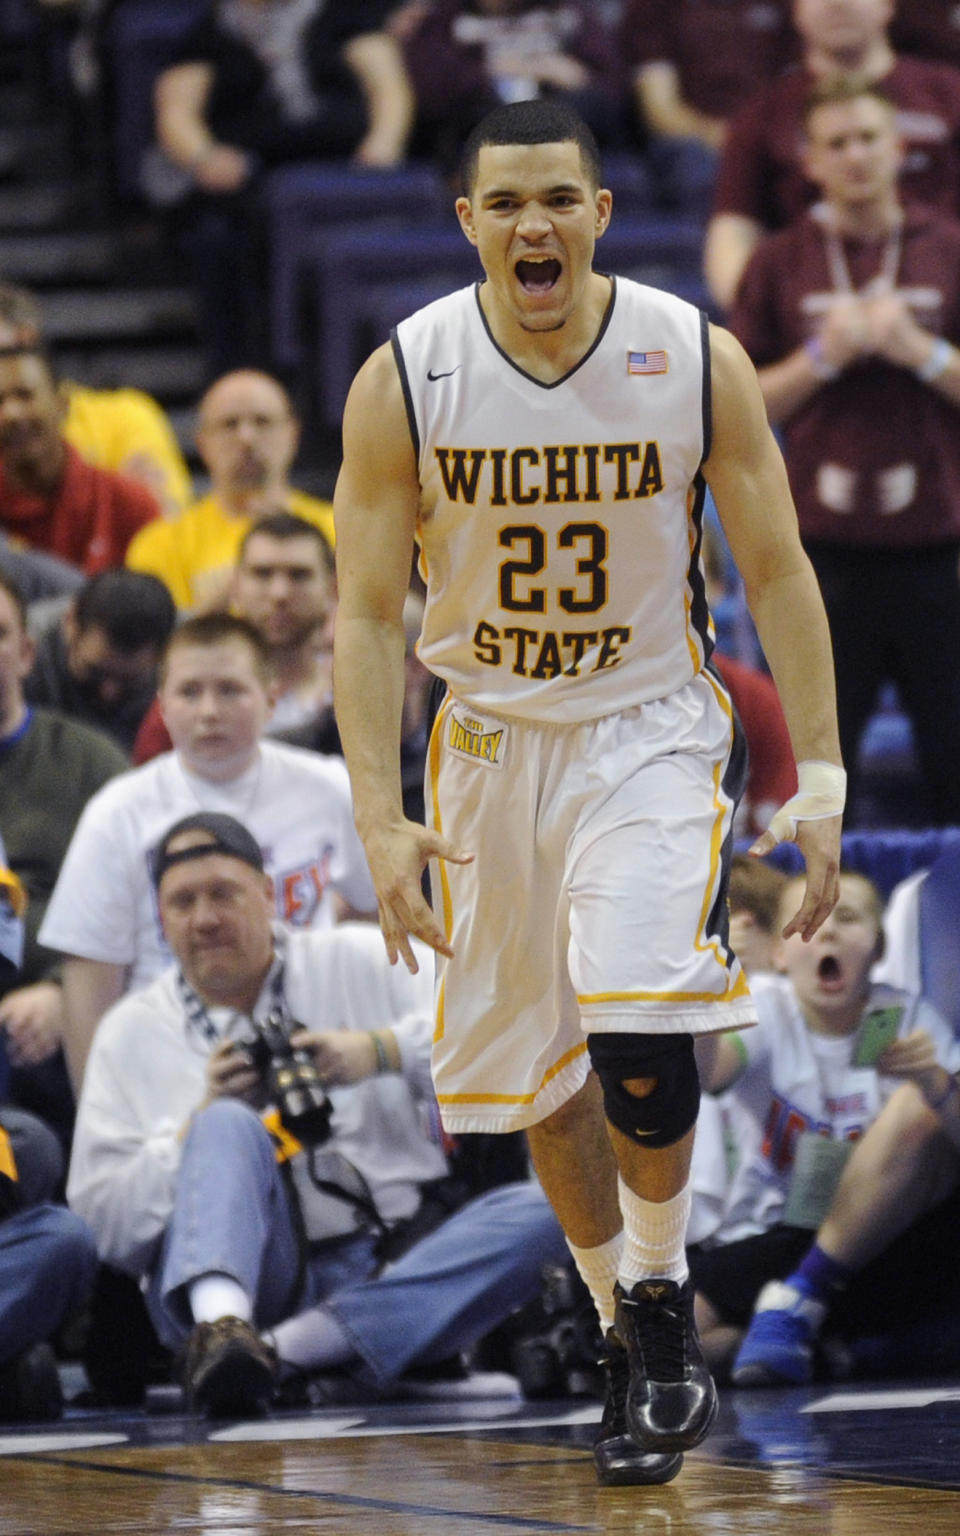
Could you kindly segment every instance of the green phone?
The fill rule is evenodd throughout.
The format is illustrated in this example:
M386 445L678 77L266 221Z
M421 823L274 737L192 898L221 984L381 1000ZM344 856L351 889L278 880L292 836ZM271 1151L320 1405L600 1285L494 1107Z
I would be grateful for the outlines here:
M868 1013L861 1026L859 1039L852 1058L852 1065L859 1067L872 1067L897 1037L904 1012L903 1007L888 1007L873 1010Z

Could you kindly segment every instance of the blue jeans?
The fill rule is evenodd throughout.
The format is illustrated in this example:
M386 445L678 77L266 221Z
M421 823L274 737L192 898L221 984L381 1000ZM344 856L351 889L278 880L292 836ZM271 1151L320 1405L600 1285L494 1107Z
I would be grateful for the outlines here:
M541 1290L543 1265L563 1264L570 1256L561 1227L538 1184L525 1182L500 1186L470 1201L380 1274L345 1287L326 1302L378 1384L390 1383L410 1365L434 1361L467 1351L513 1311L535 1298Z
M467 1350L511 1312L539 1294L543 1264L564 1262L569 1255L563 1234L540 1188L532 1182L502 1186L467 1204L380 1274L376 1274L375 1237L369 1233L347 1238L311 1256L302 1277L298 1240L272 1141L256 1113L240 1101L225 1099L212 1103L195 1118L185 1144L174 1209L146 1298L160 1340L175 1349L192 1327L186 1288L200 1275L217 1272L232 1276L254 1300L254 1322L268 1329L293 1312L321 1303L329 1307L377 1383L391 1382L412 1363L435 1360Z
M95 1241L87 1226L76 1214L61 1206L42 1205L12 1214L0 1224L0 1365L36 1343L49 1338L58 1329L69 1313L82 1302L93 1282L97 1261Z

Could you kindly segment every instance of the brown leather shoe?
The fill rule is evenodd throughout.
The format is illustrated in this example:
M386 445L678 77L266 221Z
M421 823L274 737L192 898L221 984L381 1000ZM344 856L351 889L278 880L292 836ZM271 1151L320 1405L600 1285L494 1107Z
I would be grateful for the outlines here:
M196 1324L187 1340L184 1368L184 1383L189 1411L219 1418L246 1418L261 1415L271 1401L276 1380L275 1356L250 1324L234 1316L225 1316L215 1321Z

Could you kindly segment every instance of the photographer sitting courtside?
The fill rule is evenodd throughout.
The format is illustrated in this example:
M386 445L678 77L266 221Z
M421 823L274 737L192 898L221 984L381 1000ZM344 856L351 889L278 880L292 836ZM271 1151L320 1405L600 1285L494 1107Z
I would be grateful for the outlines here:
M423 1127L436 1124L429 1067L432 1020L432 968L425 950L418 976L387 963L378 931L370 924L289 933L272 925L273 902L259 847L247 829L228 815L200 812L179 820L159 841L153 870L161 921L176 962L145 989L127 995L105 1014L94 1039L78 1111L67 1199L94 1230L101 1260L143 1280L150 1315L164 1345L186 1344L185 1385L191 1408L224 1416L248 1414L267 1403L286 1368L338 1371L350 1381L390 1386L409 1366L429 1364L463 1351L539 1290L541 1266L564 1258L563 1236L538 1186L527 1182L498 1188L467 1205L405 1249L403 1227L425 1212L424 1196L448 1173L444 1152ZM330 1101L329 1131L306 1149L290 1136L290 1098L276 1089L277 1035L295 1050L306 1079L301 1097ZM258 1037L268 1045L263 1061L251 1047ZM274 1329L269 1346L257 1329Z

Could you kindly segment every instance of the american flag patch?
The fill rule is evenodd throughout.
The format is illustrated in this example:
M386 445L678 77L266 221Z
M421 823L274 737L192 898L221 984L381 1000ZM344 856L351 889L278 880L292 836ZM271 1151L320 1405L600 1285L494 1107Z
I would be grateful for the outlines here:
M668 371L667 353L662 349L651 351L628 351L627 358L627 371L629 375L636 375L664 373Z

